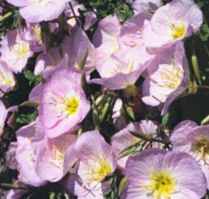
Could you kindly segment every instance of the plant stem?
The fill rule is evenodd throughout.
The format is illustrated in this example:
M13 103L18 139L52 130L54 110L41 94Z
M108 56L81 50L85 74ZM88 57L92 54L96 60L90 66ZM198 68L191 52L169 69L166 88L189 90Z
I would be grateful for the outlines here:
M23 190L28 189L26 187L14 185L6 183L0 183L0 188L5 189L21 189Z
M6 19L12 15L12 12L9 12L5 14L6 15L0 16L0 22L1 22Z
M156 138L150 137L144 136L146 135L136 133L134 132L130 132L131 134L139 138L145 140L143 141L152 142L156 142L167 145L170 145L172 143L170 141L166 139L166 140Z
M73 7L72 3L70 2L69 1L69 5L75 19L78 25L81 27L81 25L80 21L77 16Z

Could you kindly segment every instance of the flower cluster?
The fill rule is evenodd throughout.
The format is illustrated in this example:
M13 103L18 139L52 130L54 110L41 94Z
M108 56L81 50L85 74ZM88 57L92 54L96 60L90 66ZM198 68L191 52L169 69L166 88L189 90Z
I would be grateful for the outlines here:
M169 112L171 105L176 99L184 94L189 86L189 66L184 46L185 39L198 32L203 22L203 14L199 7L191 0L174 0L166 4L158 0L136 0L128 3L133 7L133 16L123 22L115 15L109 15L98 21L95 15L96 11L86 12L84 5L68 0L6 0L9 6L13 6L18 10L20 23L18 28L8 31L1 37L0 59L0 136L7 133L8 128L15 130L15 137L10 144L6 157L8 167L17 171L18 175L15 184L25 187L21 189L13 189L8 192L7 199L16 199L25 198L29 190L56 184L62 187L68 194L81 199L102 199L107 198L140 199L200 199L205 196L209 187L209 125L201 126L194 122L187 120L180 123L173 129L165 128L160 122L149 119L141 112L151 109L159 112L159 117L163 117ZM21 104L12 105L7 101L8 95L17 90L20 85L19 79L26 71L30 71L33 77L41 77L40 81L34 83L27 97ZM25 104L34 108L38 115L25 125L14 127L14 119Z

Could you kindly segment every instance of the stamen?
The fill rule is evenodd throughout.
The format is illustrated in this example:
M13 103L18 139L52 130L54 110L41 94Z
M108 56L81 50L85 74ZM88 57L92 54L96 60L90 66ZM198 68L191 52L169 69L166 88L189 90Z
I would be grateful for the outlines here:
M171 24L170 29L170 33L173 39L180 39L184 37L185 37L187 29L186 31L186 27L184 23L182 22L178 22L176 23Z
M192 151L196 153L200 158L200 159L204 161L204 163L209 164L209 138L207 137L202 137L198 138L193 144L192 147Z
M77 112L80 102L80 101L77 97L73 96L72 97L66 98L64 101L64 109L66 110L64 110L67 114L69 116L73 115Z
M14 46L12 50L13 50L18 59L21 59L26 58L30 50L30 48L29 43L22 41L17 43L14 45Z
M160 75L164 85L162 85L166 87L174 90L174 89L178 88L178 87L181 83L183 76L183 70L181 68L174 65L173 65L169 67L167 67L164 69L160 71Z
M150 177L150 182L145 187L146 190L149 191L149 196L150 194L152 195L154 199L169 198L171 198L172 193L175 191L176 187L176 181L174 177L167 171L156 171L152 173Z
M11 77L7 76L1 71L0 72L0 81L2 84L3 85L9 86L13 87L15 84L14 78L13 80Z
M91 168L89 171L89 177L91 182L100 182L107 176L111 173L112 173L112 167L109 162L105 159L104 158L100 158L97 162L98 163L94 164L94 168ZM93 166L92 164L91 166Z

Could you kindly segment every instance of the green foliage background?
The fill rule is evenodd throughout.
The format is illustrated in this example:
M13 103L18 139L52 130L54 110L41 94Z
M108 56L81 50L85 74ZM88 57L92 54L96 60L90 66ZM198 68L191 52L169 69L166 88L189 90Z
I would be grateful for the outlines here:
M161 123L169 128L171 128L179 122L185 119L191 119L199 123L208 123L209 107L208 103L209 101L209 0L196 0L196 1L203 11L204 17L204 23L199 32L186 40L185 45L191 74L190 75L191 80L187 95L179 99L173 104L170 112L165 117L161 118L154 112L150 109L146 116L148 119L158 119ZM16 113L15 113L12 127L7 127L6 132L0 139L0 197L3 195L5 188L9 188L8 184L11 184L12 180L17 176L17 173L8 169L5 164L5 154L11 141L15 139L15 131L20 127L33 121L37 115L37 110L35 106L25 102L32 88L41 81L41 76L34 76L32 72L34 59L30 61L23 74L17 75L17 86L15 90L4 96L3 100L8 106L19 105ZM122 0L79 0L80 3L84 4L88 11L93 11L97 16L98 21L106 16L116 14L123 22L134 14L130 4ZM0 19L0 35L2 35L9 30L19 27L22 22L17 9L7 4L4 0L0 0L0 6L5 8L4 13L1 14ZM53 199L70 198L61 187L52 184L42 189L33 189L22 198L32 199L33 198ZM107 194L106 199L114 199L118 198L118 189L119 179L114 176L111 177L112 187L112 191ZM130 117L134 120L134 116L130 109L126 109ZM105 112L103 119L108 117ZM109 98L112 98L111 93ZM169 1L164 1L165 3ZM81 12L82 17L83 12Z

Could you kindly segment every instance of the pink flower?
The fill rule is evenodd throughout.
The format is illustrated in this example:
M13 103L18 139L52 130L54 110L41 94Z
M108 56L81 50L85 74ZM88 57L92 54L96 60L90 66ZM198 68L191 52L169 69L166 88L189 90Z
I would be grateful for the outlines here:
M78 176L74 175L70 175L65 181L64 183L64 187L66 187L66 190L76 196L77 199L104 199L104 191L110 187L108 186L103 184L105 183L99 183L92 188L85 187L80 180Z
M139 77L149 64L149 57L147 60L147 64L143 65L137 62L133 62L137 59L139 62L138 58L138 54L134 52L129 49L129 53L128 55L126 50L121 51L114 55L109 58L102 63L98 64L97 70L102 78L92 79L91 82L94 83L99 84L104 86L104 87L112 90L116 90L123 89L135 83ZM143 56L147 56L146 53L142 49L141 54ZM123 60L120 58L123 57ZM140 50L138 53L140 54Z
M119 19L115 16L108 16L101 20L95 33L93 38L93 42L97 49L97 56L102 58L103 60L110 56L113 53L119 49L119 45L118 40L122 26L120 23Z
M72 67L79 72L83 72L89 74L95 66L95 49L93 45L86 34L80 27L76 26L70 31L70 37L64 37L63 41L59 47L49 49L48 51L41 53L38 57L34 71L35 74L43 74L47 71L53 70L61 66Z
M45 138L42 145L40 145L37 149L37 159L36 170L37 174L41 177L41 179L51 182L56 182L62 179L73 165L76 161L77 157L74 156L73 151L73 143L74 143L76 139L76 135L71 133L69 133L65 134L55 139L49 139ZM66 158L67 150L68 152L68 159L64 165L64 162ZM70 158L69 156L70 153Z
M82 88L81 83L81 74L69 69L62 68L55 71L47 81L44 86L42 93L40 108L40 119L47 137L53 138L63 134L72 130L84 119L89 111L90 107L89 103Z
M17 143L16 154L17 168L19 172L19 176L18 177L19 181L23 182L23 183L37 187L38 187L46 183L46 181L42 180L38 175L36 171L37 155L37 149L43 145L43 143L42 139L40 139L42 136L42 132L39 131L42 129L37 129L37 125L35 121L32 123L23 127L16 132L17 134Z
M150 21L146 21L145 25L144 34L143 33L145 44L147 47L152 49L156 49L169 46L176 42L176 41L181 40L188 36L190 36L193 32L197 32L201 25L203 21L203 16L201 11L197 5L191 0L183 1L185 0L173 0L173 1L161 7L155 12Z
M95 38L95 42L98 46L96 50L96 68L102 78L90 80L91 82L103 85L105 87L114 90L126 88L128 86L134 84L142 73L147 68L154 57L155 56L150 54L146 51L142 37L141 32L143 28L145 17L144 15L140 15L131 19L122 26L120 24L116 17L108 17L103 20L96 33Z
M159 7L162 5L162 1L160 0L135 0L132 4L133 10L134 8L134 13L137 14L146 12L145 13L153 14L151 13L153 12Z
M50 21L55 19L59 17L66 7L67 2L69 2L69 0L59 0L61 1L53 0L7 0L7 2L18 7L20 7L20 13L21 15L27 22L32 23L38 23L44 21Z
M168 108L175 98L179 96L187 88L189 77L189 72L185 56L184 48L182 43L178 42L177 44L159 54L153 64L148 70L148 74L145 81L143 85L143 97L142 99L145 104L152 106L158 106L164 104L162 111L163 115L168 109Z
M142 144L142 139L139 138L133 135L131 132L141 135L149 137L156 135L157 131L157 125L155 125L152 121L148 120L142 120L141 122L137 123L131 123L126 127L114 135L111 140L111 144L114 152L117 158L117 163L119 167L123 170L124 170L127 160L130 157L131 153L127 153L127 149L130 149L130 147L135 146L135 149L137 149L137 143L139 147L141 142Z
M198 126L195 122L191 121L184 121L177 125L177 126L172 133L171 137L171 141L175 150L178 151L182 151L188 153L194 157L198 162L202 169L206 177L207 181L207 188L209 188L209 127L208 125L204 126Z
M15 85L16 84L14 76L10 69L8 67L6 63L2 61L0 61L0 96L4 94L4 93L9 91L12 90L12 89Z
M33 54L33 53L31 50L30 43L26 40L25 39L25 33L21 30L15 30L13 31L9 31L6 36L2 39L1 44L2 45L0 49L1 55L0 59L6 63L9 69L16 73L18 73L22 71L26 65L28 60Z
M78 139L74 146L75 155L78 159L78 176L75 176L75 178L70 177L70 178L66 185L68 189L81 199L85 198L92 199L94 198L103 199L103 187L104 185L103 180L107 177L113 173L116 168L116 161L114 156L110 145L106 142L102 136L98 131L90 131L82 134Z
M46 183L47 181L52 182L56 182L63 178L77 159L75 155L74 156L73 144L76 138L76 135L72 133L65 134L55 139L48 139L45 135L41 126L39 120L37 120L28 125L23 127L17 131L17 142L12 144L9 151L7 155L7 162L10 167L19 171L19 175L18 179L22 182L34 186L40 186ZM66 160L66 154L68 155ZM14 153L15 155L15 160L14 157ZM16 165L16 168L13 166Z
M95 48L84 31L78 26L75 26L71 31L70 33L70 37L66 37L63 42L62 47L63 56L66 62L67 62L66 65L74 67L76 70L81 71L88 72L93 70L95 66Z
M154 199L158 198L161 199L165 198L180 199L186 198L195 199L200 199L205 195L206 191L206 181L201 169L196 161L191 156L186 153L180 152L166 152L161 150L153 149L151 150L147 150L135 155L135 156L129 158L126 167L126 174L128 182L126 193L124 197L126 199Z

